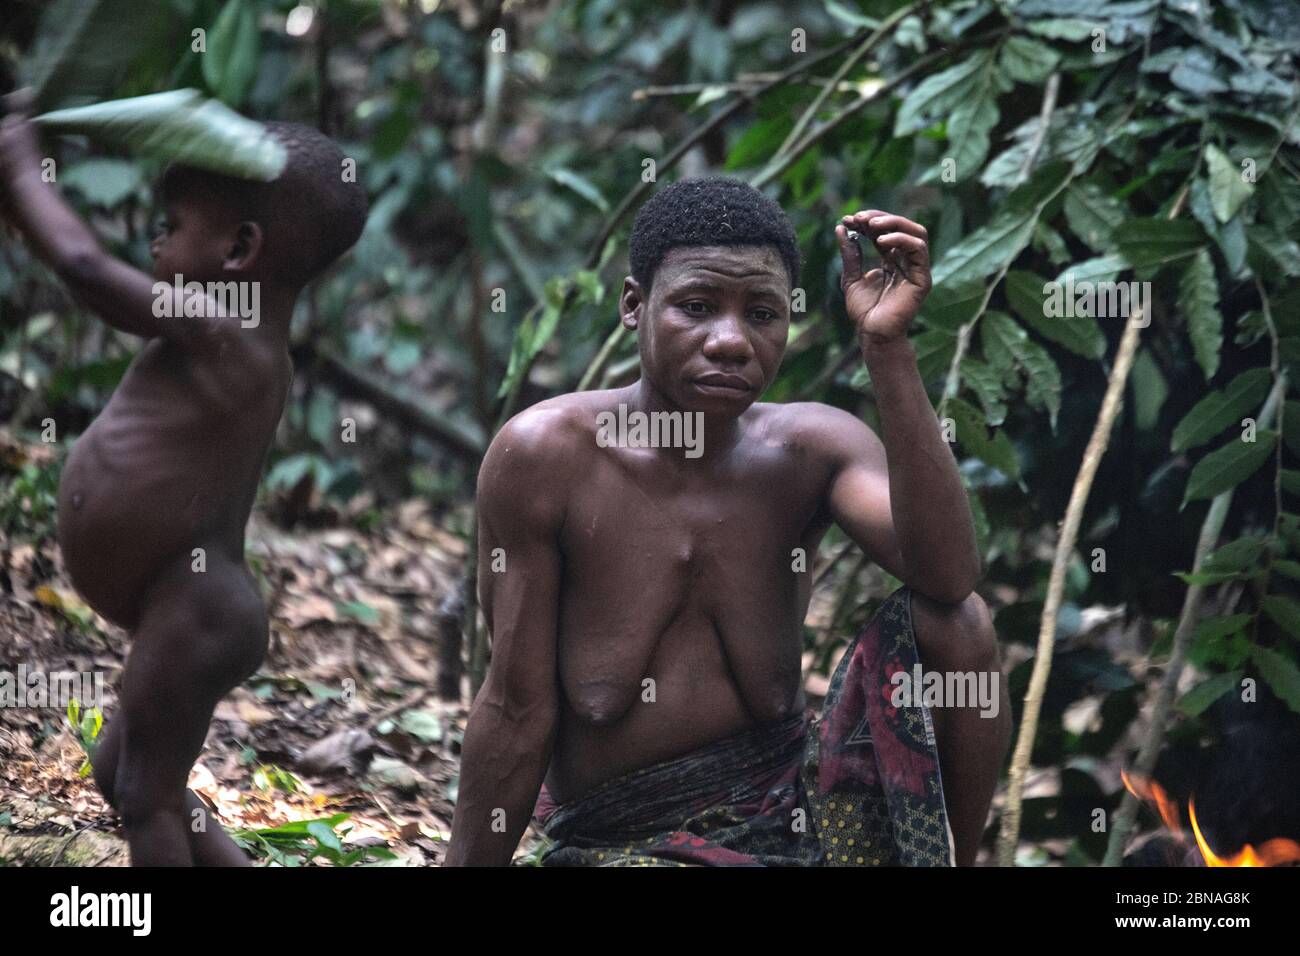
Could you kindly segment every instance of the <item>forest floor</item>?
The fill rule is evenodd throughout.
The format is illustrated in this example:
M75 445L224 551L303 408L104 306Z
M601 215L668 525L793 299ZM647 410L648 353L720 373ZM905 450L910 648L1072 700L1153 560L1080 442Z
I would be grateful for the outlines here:
M247 552L268 596L272 632L267 657L256 675L221 701L189 783L224 826L243 833L259 855L286 864L340 862L349 850L361 861L426 865L440 862L449 834L467 706L438 700L435 689L439 603L457 587L465 552L465 540L436 522L423 502L411 501L383 512L379 525L369 532L346 526L284 532L259 508L250 523ZM114 838L119 822L88 776L78 775L87 754L64 712L50 707L0 707L0 861L23 859L23 838L57 837L62 862L126 863L125 844ZM103 674L103 715L111 721L128 644L125 633L98 616L79 599L66 576L54 537L5 544L0 572L0 641L7 667ZM530 829L519 855L530 859L539 840ZM326 831L303 824L323 820L343 841L339 848ZM35 842L45 863L50 841Z

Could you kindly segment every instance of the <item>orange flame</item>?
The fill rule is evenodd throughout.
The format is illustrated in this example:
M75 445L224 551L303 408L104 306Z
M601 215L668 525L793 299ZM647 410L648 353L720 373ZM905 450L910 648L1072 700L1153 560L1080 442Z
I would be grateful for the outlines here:
M1256 851L1252 844L1248 844L1234 855L1226 859L1219 857L1210 849L1201 832L1195 815L1194 800L1189 800L1189 813L1193 830L1198 847L1208 867L1268 867L1300 862L1300 843L1286 838L1276 838L1268 840Z
M1269 839L1257 850L1249 843L1227 859L1219 856L1210 848L1201 831L1195 814L1194 799L1189 799L1188 805L1189 817L1196 844L1207 867L1268 867L1300 863L1300 843L1286 838ZM1155 805L1167 829L1177 836L1182 836L1181 817L1177 806L1156 781L1130 777L1125 771L1121 771L1121 777L1126 788L1136 797Z
M1167 828L1176 835L1181 835L1182 831L1180 815L1176 805L1168 796L1165 790L1153 780L1145 780L1138 778L1130 778L1126 771L1121 770L1121 777L1126 788L1138 798L1155 804L1162 820Z

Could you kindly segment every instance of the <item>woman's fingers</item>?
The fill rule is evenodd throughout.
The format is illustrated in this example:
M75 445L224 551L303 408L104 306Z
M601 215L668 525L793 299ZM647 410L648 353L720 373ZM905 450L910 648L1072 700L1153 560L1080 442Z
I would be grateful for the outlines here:
M847 223L850 219L854 224L849 227L868 232L874 238L890 232L903 232L924 240L929 237L925 227L904 217L877 210L865 210L844 218Z
M843 270L843 281L847 284L851 284L861 278L863 273L863 259L861 251L856 240L849 235L850 231L844 224L836 226L835 230L841 253Z

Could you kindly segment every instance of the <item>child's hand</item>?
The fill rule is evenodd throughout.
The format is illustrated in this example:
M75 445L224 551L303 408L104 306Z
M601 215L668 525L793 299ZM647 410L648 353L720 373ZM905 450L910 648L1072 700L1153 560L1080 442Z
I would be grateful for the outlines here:
M845 217L835 230L840 244L843 266L842 286L848 315L855 325L861 343L864 347L904 338L932 285L927 233L924 227L905 218L875 210L867 210ZM847 233L851 229L870 239L883 259L879 267L863 274L862 254Z
M30 94L24 89L3 98L0 116L0 190L8 191L21 175L39 172L42 160L36 129L29 117L32 102Z

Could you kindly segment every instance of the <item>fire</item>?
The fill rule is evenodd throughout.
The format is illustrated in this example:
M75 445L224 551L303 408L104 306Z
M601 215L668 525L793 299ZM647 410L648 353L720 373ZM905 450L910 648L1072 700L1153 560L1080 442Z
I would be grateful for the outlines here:
M1199 827L1192 798L1188 802L1188 813L1195 842L1207 867L1269 867L1300 863L1300 842L1285 838L1275 838L1264 842L1258 850L1249 843L1230 857L1221 857L1210 848ZM1120 771L1126 789L1139 799L1154 803L1165 826L1175 836L1183 837L1180 812L1177 805L1160 785L1153 780L1143 780L1130 777L1126 772Z

